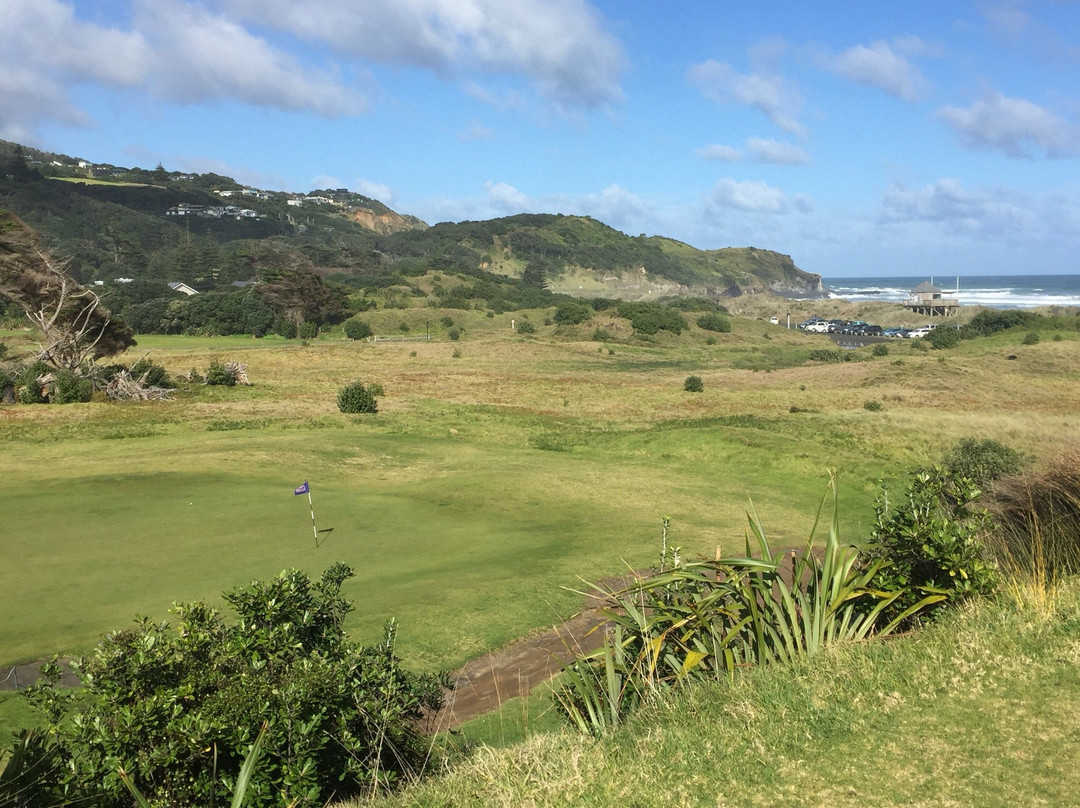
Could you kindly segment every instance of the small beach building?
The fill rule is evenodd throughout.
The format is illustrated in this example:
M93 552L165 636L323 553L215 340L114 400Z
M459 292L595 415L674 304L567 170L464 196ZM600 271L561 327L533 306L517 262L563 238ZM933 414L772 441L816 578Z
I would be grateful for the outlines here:
M902 304L917 314L928 316L949 316L958 313L959 302L957 298L945 298L941 289L928 282L923 282L910 292L910 296Z

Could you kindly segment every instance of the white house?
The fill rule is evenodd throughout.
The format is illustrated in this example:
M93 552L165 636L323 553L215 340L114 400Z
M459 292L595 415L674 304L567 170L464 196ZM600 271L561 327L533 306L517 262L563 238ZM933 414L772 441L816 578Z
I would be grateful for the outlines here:
M198 291L182 282L168 282L168 287L173 290L184 294L190 296L198 294Z

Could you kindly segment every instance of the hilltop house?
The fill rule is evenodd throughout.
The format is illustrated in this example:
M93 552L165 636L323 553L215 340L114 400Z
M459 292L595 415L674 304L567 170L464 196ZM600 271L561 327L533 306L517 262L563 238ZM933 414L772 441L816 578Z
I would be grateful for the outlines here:
M168 282L168 287L173 290L184 294L190 296L198 294L198 291L183 282Z

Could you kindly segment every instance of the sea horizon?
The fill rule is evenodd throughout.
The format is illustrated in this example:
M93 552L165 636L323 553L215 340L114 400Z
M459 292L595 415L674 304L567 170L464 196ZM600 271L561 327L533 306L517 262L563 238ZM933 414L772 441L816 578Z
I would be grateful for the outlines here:
M1048 274L1034 275L963 275L937 276L927 275L893 276L823 277L822 281L828 290L830 298L854 301L873 301L901 302L909 297L914 288L924 282L931 282L941 290L944 296L957 299L960 305L975 305L1001 309L1035 308L1046 306L1063 306L1080 307L1080 274Z

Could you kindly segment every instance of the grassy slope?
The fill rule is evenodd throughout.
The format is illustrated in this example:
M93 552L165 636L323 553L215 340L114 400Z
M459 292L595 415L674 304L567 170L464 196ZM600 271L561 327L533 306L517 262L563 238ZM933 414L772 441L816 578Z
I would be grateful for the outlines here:
M1080 724L1080 590L1075 583L1061 596L1058 614L1047 616L1019 610L1010 602L978 604L913 637L834 650L806 664L742 672L732 681L696 688L640 714L618 732L597 742L568 731L547 731L504 749L482 748L438 778L377 805L382 806L723 806L1018 806L1074 804L1080 780L1080 750L1074 742Z
M888 357L840 365L803 364L807 349L828 341L737 318L735 332L709 347L702 332L645 343L605 345L585 340L599 322L557 333L542 325L535 339L512 337L508 315L450 312L467 335L463 341L368 345L327 338L309 346L272 339L144 337L131 359L148 349L173 372L206 366L213 356L249 363L253 389L194 388L170 403L0 408L0 442L6 474L0 505L6 562L0 568L0 663L89 649L102 632L124 626L137 612L162 617L173 600L215 599L221 591L294 565L316 573L334 560L346 560L359 572L345 592L358 606L350 622L359 637L371 640L391 615L401 620L401 652L417 668L448 668L574 611L579 602L561 587L653 562L662 515L673 518L672 540L691 555L741 543L746 497L751 495L776 541L801 542L830 466L840 468L845 536L863 539L878 481L933 458L960 437L989 436L1043 454L1074 433L1079 345L1074 339L1020 347L1020 333L924 355L899 344ZM336 388L354 378L380 381L387 390L376 417L343 417L333 404ZM405 318L416 332L445 312L430 309L372 313L377 332L390 333ZM315 550L306 503L290 490L310 479L320 526L336 528L322 548ZM690 372L704 377L704 394L686 394L681 383ZM869 413L861 405L871 397L885 403L885 412Z

